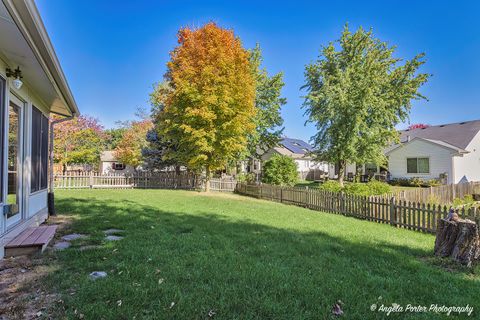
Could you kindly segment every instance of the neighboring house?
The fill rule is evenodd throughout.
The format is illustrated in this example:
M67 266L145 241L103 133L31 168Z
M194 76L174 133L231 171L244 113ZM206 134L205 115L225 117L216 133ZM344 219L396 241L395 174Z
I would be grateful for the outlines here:
M382 171L387 171L390 179L403 178L412 178L417 177L425 180L440 179L447 183L455 183L471 181L480 181L480 120L440 125L400 131L400 144L393 145L385 150L389 165L383 168L370 164L360 166L361 173L378 174ZM357 167L353 164L348 164L345 174L355 175ZM330 178L338 178L338 173L334 165L330 165L329 172Z
M100 158L99 170L100 174L104 174L117 173L117 174L124 173L132 173L135 171L133 167L129 165L126 165L117 160L115 156L115 151L102 151Z
M392 178L405 178L418 177L424 179L436 179L442 176L446 177L447 183L455 183L471 181L480 181L480 120L456 123L426 127L428 128L401 131L400 144L391 147L385 153L389 160L388 169Z
M34 2L27 0L1 0L0 5L0 111L1 138L0 185L0 258L4 256L4 245L30 226L37 226L46 220L48 216L47 190L48 181L49 115L54 113L66 116L79 115L77 107Z
M264 153L261 158L261 161L255 159L249 162L246 166L245 171L261 174L262 170L262 164L269 160L274 154L286 155L294 159L297 165L297 169L300 178L304 179L311 170L320 170L327 173L328 167L326 163L314 161L310 153L313 151L313 147L305 141L299 139L285 138L287 137L281 139L278 146L272 148Z

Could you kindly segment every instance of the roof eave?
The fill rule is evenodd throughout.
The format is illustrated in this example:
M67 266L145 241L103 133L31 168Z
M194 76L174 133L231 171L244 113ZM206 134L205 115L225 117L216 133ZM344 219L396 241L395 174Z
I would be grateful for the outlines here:
M61 100L70 111L72 116L76 116L80 114L79 110L76 103L53 47L37 8L33 0L2 0L19 30L32 50L45 73L50 80Z

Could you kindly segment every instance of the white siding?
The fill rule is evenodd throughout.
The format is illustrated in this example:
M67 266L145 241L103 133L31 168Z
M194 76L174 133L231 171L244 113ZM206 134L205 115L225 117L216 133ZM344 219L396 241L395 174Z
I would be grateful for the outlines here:
M448 182L451 183L453 177L452 162L453 151L435 144L420 140L415 140L398 148L390 153L389 158L389 171L393 178L409 178L418 177L424 179L433 179L438 178L441 173L448 173ZM417 157L426 157L430 159L430 173L426 174L411 174L407 173L407 158L414 158Z
M25 199L20 213L23 221L29 218L35 220L37 224L42 222L46 216L39 213L44 213L47 206L47 197L39 194L46 195L46 189L33 194L30 193L31 155L31 126L32 104L46 115L50 115L48 109L36 93L31 90L28 85L28 78L24 78L24 83L20 90L16 90L10 86L10 81L6 77L5 72L7 65L0 55L0 76L7 80L6 99L8 107L9 96L13 93L23 102L24 129L23 131L24 143L23 166L23 188L22 192ZM5 216L0 215L0 240L3 240L3 233L7 232ZM8 231L11 234L20 232L28 225L24 223L20 223ZM4 188L4 193L3 197L6 198L6 190L8 175L4 174L3 178ZM6 167L6 157L4 157L4 167ZM17 65L10 62L11 67ZM1 258L2 249L0 247L0 258ZM3 204L0 203L0 209L2 209ZM8 143L5 139L3 143Z
M465 149L470 152L462 157L455 157L454 160L455 183L458 183L464 176L470 181L480 181L480 131Z
M329 163L328 166L328 175L329 179L338 179L338 175L335 172L335 164L331 163ZM354 176L356 173L356 164L354 163L347 163L344 176L347 177L348 175L348 173L352 173Z
M29 196L29 198L28 205L29 203L28 212L28 217L31 217L36 214L42 210L47 208L47 195L48 191L46 190L41 190L39 191L34 193Z

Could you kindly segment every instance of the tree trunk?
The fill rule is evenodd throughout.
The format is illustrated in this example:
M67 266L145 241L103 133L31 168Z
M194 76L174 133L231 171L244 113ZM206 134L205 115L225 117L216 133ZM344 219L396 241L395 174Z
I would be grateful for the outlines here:
M338 181L341 187L345 186L344 185L345 166L345 161L341 160L343 161L339 161L339 166Z
M449 221L444 219L439 219L438 221L434 251L434 254L441 257L449 257L458 262L469 267L476 261L480 260L480 245L479 226L475 222L468 220Z
M206 173L205 186L205 191L208 192L210 191L210 186L211 172L209 167L207 165L206 169Z

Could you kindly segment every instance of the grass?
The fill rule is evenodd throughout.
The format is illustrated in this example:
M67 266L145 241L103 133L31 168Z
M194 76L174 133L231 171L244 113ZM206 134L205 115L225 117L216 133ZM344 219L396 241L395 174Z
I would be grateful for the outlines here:
M64 303L53 306L54 319L76 319L81 314L87 319L243 319L330 319L332 304L341 299L345 319L382 319L386 314L369 311L372 304L458 305L480 307L480 281L478 270L470 271L454 267L442 260L432 258L434 236L355 219L233 195L160 190L79 190L56 192L57 212L74 220L68 231L91 235L89 240L81 240L65 251L53 253L56 271L43 280L49 291L60 294ZM117 242L104 242L103 229L116 228L125 230L125 238ZM391 314L390 318L438 319L439 315L430 313L416 314ZM87 275L93 271L108 271L108 278L90 281ZM99 249L79 251L78 246L86 244L102 245Z

